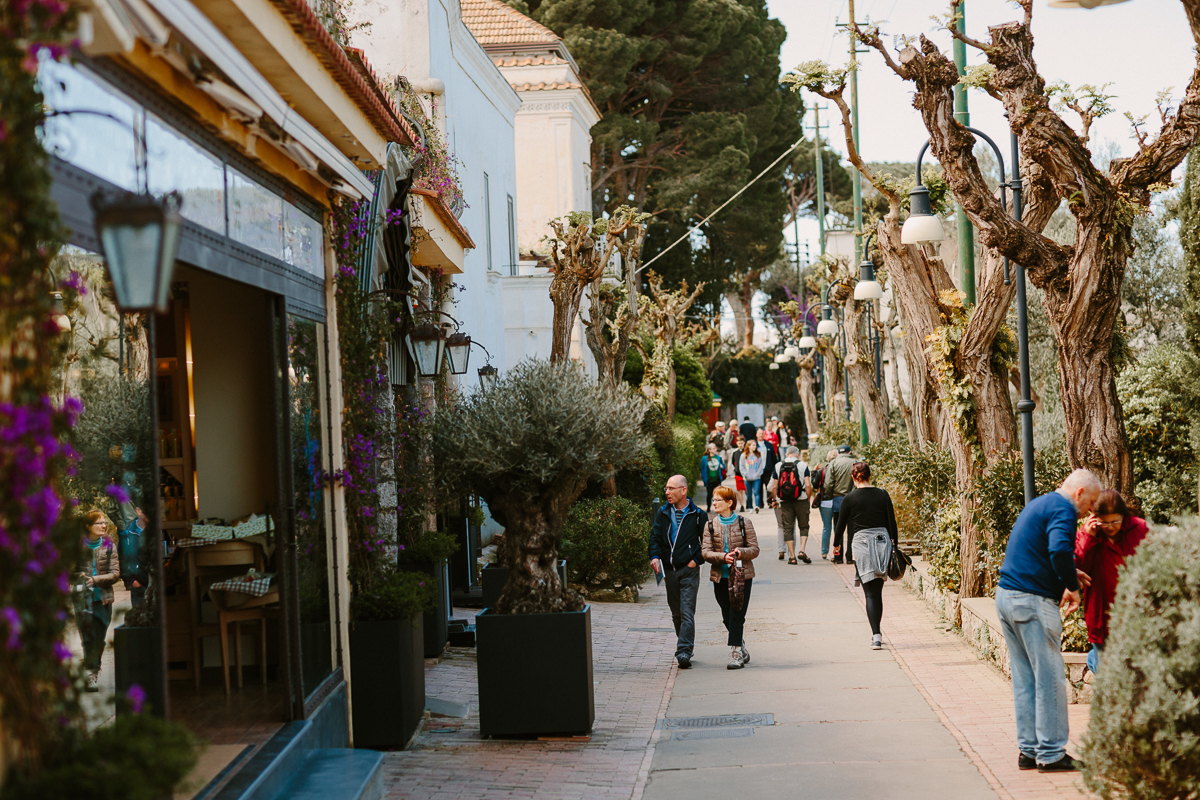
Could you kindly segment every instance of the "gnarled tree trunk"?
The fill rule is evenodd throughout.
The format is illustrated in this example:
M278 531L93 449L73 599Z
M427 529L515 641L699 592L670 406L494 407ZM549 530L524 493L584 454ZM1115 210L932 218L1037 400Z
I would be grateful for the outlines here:
M813 373L815 365L815 358L811 355L797 363L799 372L796 382L798 391L805 414L805 422L807 433L811 436L817 435L819 431L819 421L817 399L815 393L815 379Z
M845 366L851 378L855 399L861 403L866 421L868 434L871 442L880 442L889 436L888 418L883 396L876 384L873 354L863 346L860 334L867 314L868 302L849 299L845 307L845 325L847 337L847 352Z
M575 591L563 585L557 571L558 549L565 510L570 501L560 496L539 505L527 499L505 495L498 503L494 498L488 505L505 526L504 550L500 560L510 568L508 579L497 603L497 612L503 614L540 613L582 610L586 602ZM570 493L572 498L580 493L576 490Z

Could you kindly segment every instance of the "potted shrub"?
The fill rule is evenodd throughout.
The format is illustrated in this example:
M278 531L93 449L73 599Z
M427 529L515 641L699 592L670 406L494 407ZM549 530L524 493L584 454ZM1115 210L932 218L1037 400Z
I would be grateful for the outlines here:
M424 612L423 625L423 654L425 658L438 658L448 642L448 622L450 610L447 606L446 577L445 563L459 547L451 535L441 531L426 531L413 535L406 544L401 544L399 552L399 565L402 570L423 575L432 583L434 600L430 608Z
M572 585L590 599L605 602L637 602L638 586L650 575L647 560L650 520L645 510L632 501L621 496L579 500L570 509L563 533L562 551L567 558Z
M646 400L626 388L593 384L576 364L527 361L518 365L492 389L475 393L457 406L435 414L433 448L442 490L459 497L472 490L485 500L494 518L506 528L499 561L509 566L509 577L495 605L476 617L480 727L482 735L528 735L588 732L594 719L590 624L590 609L581 596L565 585L558 573L558 548L566 512L591 478L603 478L641 455L643 445L639 431ZM539 685L536 702L519 689L540 664L554 664L555 681Z
M350 647L352 671L351 682L354 740L355 747L381 749L402 748L410 741L422 718L425 705L423 615L435 602L433 581L425 574L391 569L371 586L364 588L351 597Z

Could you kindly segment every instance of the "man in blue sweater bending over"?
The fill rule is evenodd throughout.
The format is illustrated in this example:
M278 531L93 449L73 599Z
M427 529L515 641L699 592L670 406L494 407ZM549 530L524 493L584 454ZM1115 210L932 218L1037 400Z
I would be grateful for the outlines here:
M1008 649L1012 678L1019 753L1018 765L1021 770L1036 769L1040 772L1075 771L1080 763L1067 754L1068 728L1066 678L1061 649L1062 627L1060 608L1069 614L1079 606L1080 597L1074 550L1078 518L1091 512L1101 487L1092 472L1080 469L1071 473L1058 490L1032 500L1019 515L1010 535L996 593L996 608Z

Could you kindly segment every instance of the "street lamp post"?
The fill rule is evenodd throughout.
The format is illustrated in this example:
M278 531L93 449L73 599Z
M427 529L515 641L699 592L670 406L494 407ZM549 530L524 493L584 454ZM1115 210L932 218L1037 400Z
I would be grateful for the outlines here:
M1037 405L1030 399L1027 304L1024 268L1019 264L1011 265L1009 258L1004 256L1004 278L1006 285L1012 278L1011 268L1016 270L1016 289L1019 359L1021 384L1020 391L1021 398L1016 407L1021 416L1024 497L1027 505L1035 496L1032 412ZM910 207L913 211L901 230L901 243L922 245L943 239L940 222L932 214L927 190L921 183L921 161L931 142L927 141L920 149L916 165L917 184L910 194ZM1010 183L1004 181L1005 171L1003 155L996 143L981 131L969 126L963 127L986 142L994 151L999 165L1001 180L1000 185L1002 205L1006 205L1006 189L1013 192L1013 214L1017 222L1021 220L1022 211L1018 140L1015 134L1010 133L1013 169Z
M833 308L827 300L831 289L838 284L843 282L847 279L843 277L836 280L826 286L824 291L822 307L822 319L817 328L818 335L836 335L840 333L839 341L843 370L846 353L846 344L844 326L841 321L843 316L839 308L839 321L832 320ZM845 371L844 376L845 380L846 414L847 422L851 419L850 399L851 387L849 374Z

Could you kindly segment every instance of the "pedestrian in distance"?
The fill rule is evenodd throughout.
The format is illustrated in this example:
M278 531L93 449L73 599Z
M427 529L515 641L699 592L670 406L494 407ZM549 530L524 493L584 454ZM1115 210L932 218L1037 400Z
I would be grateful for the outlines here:
M845 496L854 488L851 470L855 463L849 445L842 445L837 448L836 457L831 460L826 469L824 479L825 491L823 495L831 500L832 518L837 519ZM848 546L843 550L842 533L835 531L833 549L832 563L843 564L843 555L846 563L853 563L853 553Z
M120 565L120 576L126 588L130 591L132 608L144 605L148 575L143 560L143 548L149 538L144 535L148 527L148 517L135 501L134 510L135 516L118 535L118 557Z
M84 514L85 534L81 543L81 557L72 577L74 619L84 651L84 665L86 673L86 692L99 692L98 681L103 653L115 598L113 586L120 576L119 556L114 538L116 527L103 511L93 510Z
M1075 564L1082 589L1082 602L1091 650L1088 655L1087 668L1093 674L1097 672L1108 634L1109 617L1117 586L1119 569L1146 537L1148 529L1145 520L1131 513L1119 492L1109 489L1100 492L1092 512L1076 535L1075 548Z
M706 510L711 514L713 492L716 487L721 485L725 477L726 468L724 461L719 454L715 443L709 442L707 446L707 453L701 457L700 474L706 488L707 506Z
M1064 663L1061 651L1062 623L1060 609L1069 615L1081 604L1075 558L1077 519L1091 512L1101 489L1093 473L1082 469L1073 471L1058 490L1034 499L1022 510L1011 531L996 590L995 605L1008 650L1012 679L1020 769L1044 772L1076 771L1081 764L1066 753L1069 731Z
M762 491L762 477L765 465L765 457L758 449L757 440L751 439L745 443L742 453L741 464L741 472L746 485L746 507L753 507L754 513L758 513L761 509L763 504Z
M856 567L856 584L863 588L868 619L872 632L871 649L882 650L881 622L883 611L882 593L893 548L898 546L898 530L893 503L887 491L871 485L871 468L865 461L853 464L851 472L854 489L846 495L839 509L836 532L839 541L845 531L848 551L853 552L853 562Z
M744 441L755 440L757 435L757 427L750 421L750 417L747 414L739 427L739 433Z
M759 547L753 525L749 520L734 511L735 495L728 487L718 487L714 499L716 518L708 522L703 532L702 558L711 564L710 580L713 584L715 597L722 612L722 620L728 634L727 643L731 650L731 659L726 669L740 669L750 663L750 655L744 640L745 619L750 600L754 574L753 560L759 555ZM737 566L743 570L743 593L740 604L732 601L730 595L732 572Z
M827 452L823 463L812 469L811 481L814 493L813 502L817 505L822 520L821 551L822 559L828 559L835 517L828 479L830 464L837 458L837 451L832 449Z
M650 566L656 574L661 574L666 584L666 594L677 638L676 658L681 669L690 668L694 651L695 631L695 609L700 577L701 547L701 533L708 516L688 498L688 483L683 475L673 475L667 480L665 488L667 503L659 509L653 521L649 543Z
M745 513L746 491L746 486L744 477L741 472L744 443L741 439L740 434L735 434L734 439L735 446L732 453L731 459L731 463L735 479L735 491L738 502L738 509L739 513Z
M772 482L776 499L776 512L778 520L780 547L786 548L789 565L797 565L797 558L808 565L812 560L805 554L809 531L810 497L812 492L810 467L807 462L807 450L803 454L795 445L786 448L784 460L775 466ZM799 533L798 550L796 539Z
M725 433L725 423L719 420L715 423L713 431L710 432L707 438L707 443L715 445L719 453L724 449Z

